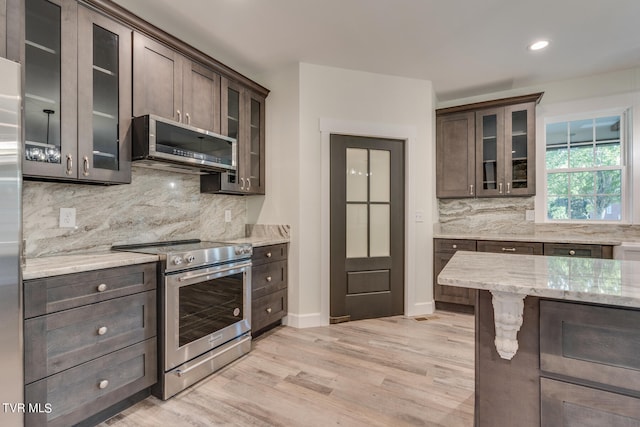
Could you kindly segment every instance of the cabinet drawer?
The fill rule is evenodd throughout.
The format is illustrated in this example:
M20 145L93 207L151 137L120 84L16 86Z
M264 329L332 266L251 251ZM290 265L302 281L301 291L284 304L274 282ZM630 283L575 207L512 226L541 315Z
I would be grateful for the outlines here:
M25 414L25 426L68 426L73 425L137 392L157 383L156 338L150 339L72 368L60 373L25 386L25 401L29 404L39 404L41 408L46 408L45 404L50 403L50 414L29 412Z
M623 395L545 378L541 378L541 425L547 427L580 426L596 426L619 427L640 426L640 399Z
M157 280L156 271L156 262L115 268L98 270L40 279L24 281L25 318L29 318L111 299L118 297L155 289Z
M26 320L24 325L25 347L25 383L27 384L124 347L144 340L156 335L156 291L146 292Z
M459 250L468 251L476 251L476 240L445 239L434 239L434 252L440 252L453 253Z
M281 244L257 247L253 247L253 252L252 261L253 265L258 265L263 264L269 262L278 261L287 259L287 243Z
M251 323L253 332L257 331L279 320L283 317L287 315L287 289L284 289L253 301L252 306L252 318Z
M259 298L287 287L287 261L280 261L276 262L264 264L252 268L252 298L254 299Z
M640 311L636 310L591 306L552 301L540 301L540 364L541 370L582 380L640 392L640 328Z
M545 243L544 246L544 255L553 256L568 256L592 258L602 258L603 250L602 246L598 245L585 245L567 244Z
M543 254L543 243L527 242L497 241L477 241L477 251L480 252L503 253L511 253L522 254L539 255Z

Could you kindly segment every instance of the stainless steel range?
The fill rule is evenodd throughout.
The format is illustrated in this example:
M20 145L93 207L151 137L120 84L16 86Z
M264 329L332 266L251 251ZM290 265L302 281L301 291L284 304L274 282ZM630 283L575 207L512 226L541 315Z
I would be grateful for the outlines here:
M247 353L251 350L250 318L251 310L250 292L252 247L248 244L235 244L190 240L137 245L113 246L114 250L136 252L159 255L161 263L161 276L159 280L159 354L160 376L158 385L153 388L154 395L165 400Z

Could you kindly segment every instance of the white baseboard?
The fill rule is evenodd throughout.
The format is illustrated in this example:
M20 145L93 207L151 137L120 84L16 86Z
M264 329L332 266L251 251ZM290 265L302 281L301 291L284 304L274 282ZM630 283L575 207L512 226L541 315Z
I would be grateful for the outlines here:
M409 307L405 314L408 318L409 317L434 314L435 310L435 302L433 301L426 302L414 303L413 306Z
M322 318L321 313L316 313L297 315L299 314L288 313L286 317L283 320L283 324L296 328L308 328L313 327L324 326L327 324L322 322Z

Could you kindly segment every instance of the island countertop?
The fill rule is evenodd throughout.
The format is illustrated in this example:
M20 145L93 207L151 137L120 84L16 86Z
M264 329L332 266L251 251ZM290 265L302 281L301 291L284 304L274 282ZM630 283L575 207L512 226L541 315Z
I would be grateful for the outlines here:
M532 296L626 307L640 308L640 262L634 261L511 254L501 254L457 251L438 276L438 284L477 289L527 296Z

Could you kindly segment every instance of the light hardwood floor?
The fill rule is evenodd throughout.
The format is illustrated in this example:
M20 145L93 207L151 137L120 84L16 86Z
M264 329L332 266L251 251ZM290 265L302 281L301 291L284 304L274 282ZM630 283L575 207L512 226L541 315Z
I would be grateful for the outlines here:
M150 397L104 423L102 427L157 426L416 426L472 427L473 423L474 385L474 323L472 315L438 312L421 320L401 316L350 322L326 327L303 329L279 327L254 340L252 352L166 402Z

